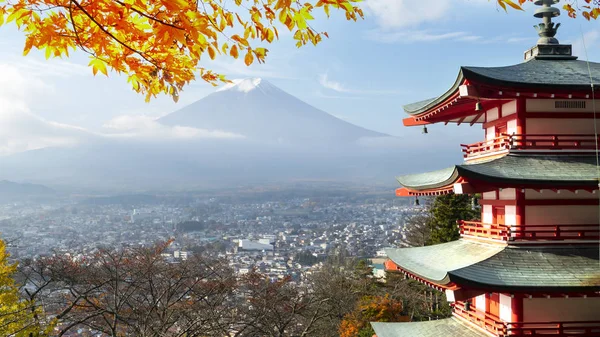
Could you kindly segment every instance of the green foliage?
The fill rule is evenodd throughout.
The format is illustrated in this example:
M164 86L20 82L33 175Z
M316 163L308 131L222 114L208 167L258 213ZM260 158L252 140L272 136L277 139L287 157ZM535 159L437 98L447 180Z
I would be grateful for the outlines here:
M480 211L473 207L473 197L469 195L446 194L435 198L430 210L430 217L431 235L425 244L430 245L448 242L456 240L460 238L457 222L459 220L474 220L480 217Z

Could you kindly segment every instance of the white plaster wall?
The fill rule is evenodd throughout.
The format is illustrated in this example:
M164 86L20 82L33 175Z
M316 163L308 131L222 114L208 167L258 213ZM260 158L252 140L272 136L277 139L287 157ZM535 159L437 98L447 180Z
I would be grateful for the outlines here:
M491 224L493 223L493 219L492 206L490 205L483 205L482 210L482 222L487 224Z
M507 103L503 104L502 109L502 113L503 117L508 116L517 112L517 102L518 101L514 100Z
M598 320L600 316L600 298L581 298L535 298L523 300L524 321L529 322L564 321L591 321Z
M594 134L594 128L593 119L561 119L537 118L533 119L529 117L526 121L526 130L527 134ZM600 126L600 120L598 120L596 125Z
M499 110L498 108L494 108L489 110L486 112L487 117L486 121L489 122L496 120L499 118Z
M506 188L499 191L499 199L502 200L516 200L516 189L514 188Z
M579 224L593 224L598 223L598 206L588 205L590 206L577 206L579 205L563 206L554 205L550 206L525 206L525 223L532 225L540 225Z
M507 122L507 133L510 134L516 134L517 132L517 120L515 119Z
M480 311L485 312L486 310L486 297L484 293L483 295L477 296L475 301L476 309Z
M512 205L509 205L505 206L505 225L510 226L515 226L516 224L516 206Z
M586 100L586 109L555 109L555 100L549 99L526 99L526 108L527 112L593 112L593 104L592 100ZM564 101L567 99L558 99L558 101ZM579 98L575 101L581 101Z
M483 199L490 200L495 200L496 198L496 191L492 191L490 192L485 192L482 194L483 198Z
M486 128L486 140L491 140L495 138L495 127L493 126Z
M577 193L565 190L560 190L560 194L550 190L543 190L540 192L526 188L525 193L525 198L528 200L553 199L598 199L598 195L591 192L581 190L577 192Z
M500 293L499 298L499 302L500 308L499 318L504 321L509 322L513 321L512 320L512 309L511 305L512 299L511 297Z

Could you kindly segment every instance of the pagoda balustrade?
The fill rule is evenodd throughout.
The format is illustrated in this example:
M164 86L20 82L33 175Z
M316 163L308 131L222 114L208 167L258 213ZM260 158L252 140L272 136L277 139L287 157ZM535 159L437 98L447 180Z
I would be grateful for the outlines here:
M501 224L490 224L474 221L468 221L458 220L460 235L503 241L540 241L547 240L551 241L560 240L600 240L600 229L598 224L580 224L558 225L536 225L514 226L508 226Z
M509 336L545 336L549 335L562 336L600 336L600 321L587 321L563 322L559 321L537 322L504 322L497 317L488 313L476 310L473 307L467 308L463 302L455 302L453 306L455 315L467 320L472 323L500 337Z
M503 134L498 137L472 144L461 144L463 154L466 159L471 158L514 150L543 151L555 150L572 151L596 151L596 141L600 142L600 137L593 134L563 134L559 135L555 134Z

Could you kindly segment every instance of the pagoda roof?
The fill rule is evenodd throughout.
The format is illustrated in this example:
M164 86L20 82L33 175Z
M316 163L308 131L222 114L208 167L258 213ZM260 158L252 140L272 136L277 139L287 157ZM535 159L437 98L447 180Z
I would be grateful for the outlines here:
M391 249L386 249L387 256L396 264L405 270L431 282L444 285L450 283L448 279L448 272L470 266L483 261L499 253L505 248L504 246L481 243L465 240L458 240L456 241L430 246L409 248Z
M394 323L371 323L377 337L397 337L401 336L422 337L437 337L441 336L448 337L478 337L489 336L482 332L475 330L454 318L448 318L439 320L418 322Z
M483 67L465 66L461 67L457 79L450 89L438 97L425 100L406 105L404 107L405 112L414 117L431 111L437 108L447 106L448 102L457 102L461 97L459 90L461 86L467 83L482 86L506 89L532 90L536 92L543 91L562 91L575 92L591 90L590 71L594 83L600 83L600 63L590 62L585 61L569 59L540 59L534 58L528 61L516 65L497 67ZM462 98L466 102L471 102L472 98ZM484 94L480 92L481 98L485 98ZM468 113L476 113L474 110Z
M563 186L596 187L598 180L596 162L596 157L592 155L544 155L522 154L509 154L502 157L483 162L473 163L467 163L436 171L424 173L405 175L397 177L398 182L406 188L417 191L436 189L456 183L460 177L468 181L473 180L489 183L531 186L549 185L558 187Z
M596 245L586 246L514 247L489 244L466 240L459 240L452 242L424 247L395 249L386 251L391 260L404 270L436 284L445 285L453 283L462 287L467 286L479 289L493 289L501 291L529 291L536 292L545 291L554 292L561 291L600 290L600 272L599 249Z

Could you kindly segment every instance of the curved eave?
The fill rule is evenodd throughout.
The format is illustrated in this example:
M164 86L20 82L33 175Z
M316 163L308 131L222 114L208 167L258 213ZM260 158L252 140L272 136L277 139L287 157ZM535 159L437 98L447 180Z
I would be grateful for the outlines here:
M427 281L435 284L444 286L453 283L449 276L448 272L454 270L463 268L480 262L502 251L506 246L486 244L465 240L460 240L431 246L410 248L390 249L386 249L387 256L400 268Z
M456 166L440 170L423 173L399 176L396 180L403 186L412 191L423 191L441 189L451 187L459 178L459 174Z
M403 107L406 113L412 116L415 116L426 113L432 109L437 107L445 102L453 96L457 95L459 91L460 85L462 85L465 79L461 67L461 69L455 82L451 88L439 97L430 99L407 105Z

